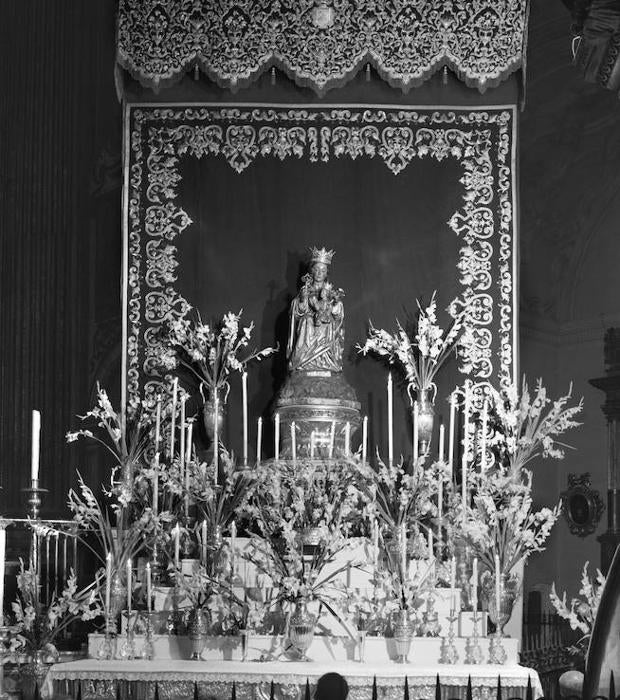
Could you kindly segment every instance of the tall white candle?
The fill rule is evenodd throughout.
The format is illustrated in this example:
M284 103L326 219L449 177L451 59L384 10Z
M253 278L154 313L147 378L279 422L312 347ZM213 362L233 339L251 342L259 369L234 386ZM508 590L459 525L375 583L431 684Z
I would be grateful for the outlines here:
M147 605L147 609L148 613L152 613L152 579L151 566L150 562L147 562L146 567L146 585Z
M473 560L472 571L472 607L474 612L476 612L478 607L478 560L476 556Z
M276 413L275 416L274 448L275 458L276 462L279 458L280 436L280 417L279 413Z
M185 447L186 441L186 437L185 433L186 429L186 407L185 407L187 396L183 395L181 399L180 424L180 440L179 455L180 473L184 479L185 467L186 451Z
M315 455L315 447L316 437L315 430L311 430L310 443L310 459L314 459Z
M176 419L177 404L178 382L178 377L175 377L173 381L172 394L171 415L169 444L170 460L172 461L174 454Z
M154 515L158 515L158 484L159 464L160 456L159 452L156 452L154 460L153 472L152 493L152 511Z
M4 585L5 571L6 549L6 527L4 522L0 520L0 627L4 626L3 610L4 600ZM48 540L48 546L49 544L49 538Z
M445 427L442 422L439 429L439 440L438 459L441 463L444 461L445 453L444 455L445 447Z
M185 514L189 515L189 503L190 475L191 456L193 433L193 422L189 422L187 426L186 451L184 479L185 495L184 502L185 500Z
M463 440L464 454L467 460L469 458L470 446L470 424L471 402L472 398L471 393L471 389L469 382L465 382L465 389L464 412L464 435Z
M468 493L468 485L467 481L468 477L467 472L467 461L466 454L463 454L462 461L462 510L462 521L465 525L467 518L467 509L469 504Z
M263 424L263 420L260 416L257 421L257 426L256 449L256 464L260 465L262 457L262 440Z
M332 419L330 431L330 437L328 457L331 458L329 459L333 458L335 439L335 421L333 420Z
M442 550L442 531L443 509L443 474L440 470L438 484L437 506L438 510L438 557L441 558Z
M218 427L219 403L219 395L217 389L215 392L214 406L215 410L214 415L214 434L213 445L214 451L213 455L214 473L214 479L216 486L219 482L219 436Z
M160 448L161 432L161 411L162 399L161 395L157 395L156 411L155 434L155 451L158 452Z
M36 482L39 478L40 450L41 413L36 409L32 411L32 430L31 453L31 480Z
M248 462L248 378L247 371L244 370L242 374L242 393L243 415L243 463L247 468Z
M427 542L428 554L429 558L433 558L434 552L433 531L429 525L427 536Z
M456 560L455 556L452 556L451 561L451 572L450 577L452 598L451 603L451 609L453 612L456 608Z
M401 565L404 577L406 577L407 571L407 539L406 526L403 522L401 525Z
M201 541L202 557L202 561L206 566L207 556L207 523L206 519L202 521L201 528Z
M180 530L178 522L173 530L174 542L174 561L175 569L178 570L180 563Z
M393 383L391 371L388 372L387 388L388 416L388 459L389 465L393 465L393 455L394 457L393 448Z
M495 592L496 608L496 612L498 615L501 605L501 595L500 572L500 565L499 556L497 553L494 558L495 568Z
M236 523L233 519L231 526L231 576L234 580L235 572L236 547L237 529Z
M378 562L378 555L379 549L378 542L379 530L378 525L376 519L372 522L372 556L373 566L376 567Z
M363 417L362 432L362 464L365 464L367 460L367 455L368 433L368 417L367 415Z
M350 422L347 421L345 425L345 431L344 448L345 456L348 457L350 456L350 441L351 427Z
M452 475L454 467L454 452L456 413L457 408L456 403L456 396L454 391L450 397L450 410L449 433L448 459L449 471Z
M487 441L488 419L488 402L486 398L483 407L481 433L481 472L485 472L487 468Z
M414 461L417 461L419 454L419 432L418 434L419 429L418 425L419 417L419 406L417 400L415 400L413 408L413 457Z
M105 602L105 609L106 615L110 610L111 589L112 569L112 555L110 551L106 556L106 567Z
M132 589L133 585L132 578L132 562L131 558L128 558L126 564L127 593L127 610L128 626L129 624L129 618L131 614L132 608Z
M293 465L296 465L296 426L295 421L292 421L290 425L291 449L292 455Z

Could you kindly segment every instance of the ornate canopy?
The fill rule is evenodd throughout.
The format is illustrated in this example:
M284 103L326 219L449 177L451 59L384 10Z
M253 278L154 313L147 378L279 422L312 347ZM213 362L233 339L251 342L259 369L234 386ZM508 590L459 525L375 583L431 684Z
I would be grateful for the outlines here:
M221 86L234 90L250 83L274 65L297 83L309 86L319 95L348 81L367 64L372 64L383 79L404 91L420 85L445 65L468 85L483 91L498 84L522 66L527 24L528 0L222 0L216 3L205 0L120 0L119 6L117 62L144 85L155 89L179 81L189 69L199 69Z

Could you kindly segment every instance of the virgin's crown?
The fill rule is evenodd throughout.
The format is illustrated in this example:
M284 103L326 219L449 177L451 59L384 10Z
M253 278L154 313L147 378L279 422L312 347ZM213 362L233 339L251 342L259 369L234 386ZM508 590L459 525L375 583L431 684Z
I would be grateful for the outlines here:
M326 250L324 247L320 249L313 247L310 250L310 264L317 263L322 263L328 265L330 265L335 252L334 250Z

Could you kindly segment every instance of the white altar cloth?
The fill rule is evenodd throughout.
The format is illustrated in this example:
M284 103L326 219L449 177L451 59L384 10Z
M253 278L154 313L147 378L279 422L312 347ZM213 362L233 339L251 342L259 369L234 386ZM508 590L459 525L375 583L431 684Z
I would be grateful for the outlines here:
M465 698L468 680L471 676L472 700L496 700L498 677L501 677L502 698L525 698L529 679L534 699L542 697L542 688L536 671L517 665L449 665L437 664L422 668L406 664L378 664L369 659L366 663L348 662L327 663L290 661L265 662L164 660L134 661L86 659L52 666L50 674L54 681L81 681L81 697L85 700L92 697L116 697L116 681L142 684L142 689L133 692L132 697L153 698L156 681L161 698L193 698L194 683L198 683L198 697L220 700L230 700L233 680L236 685L236 695L239 700L268 698L271 681L276 688L276 698L295 700L303 698L307 679L313 692L317 680L326 673L335 671L344 676L349 686L348 700L370 700L373 680L376 676L379 699L402 700L406 675L411 699L435 698L436 680L439 675L442 698Z

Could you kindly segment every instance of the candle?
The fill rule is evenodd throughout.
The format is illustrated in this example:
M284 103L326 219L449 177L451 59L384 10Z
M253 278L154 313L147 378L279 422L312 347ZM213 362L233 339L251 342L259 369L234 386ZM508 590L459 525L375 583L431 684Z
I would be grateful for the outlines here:
M257 440L256 453L257 465L260 465L262 456L262 439L263 425L263 421L262 417L259 417L257 423Z
M151 567L150 562L147 562L146 567L146 586L147 604L147 608L149 615L152 611L152 580Z
M441 423L439 430L439 440L438 459L440 462L444 462L445 438L445 426Z
M419 448L418 444L419 440L419 430L418 426L419 416L419 406L417 401L415 400L413 410L413 457L414 461L417 461L419 454Z
M443 473L440 469L438 481L437 509L438 507L438 537L441 543L442 526L443 504Z
M401 523L401 564L403 575L403 577L406 577L407 565L407 558L406 554L407 544L407 538L406 527L405 523Z
M315 455L315 445L316 437L315 430L311 430L310 445L310 459L314 459Z
M131 558L128 558L126 565L127 591L127 621L129 626L129 619L131 614L132 604L132 562Z
M474 612L476 612L478 607L478 560L476 556L473 560L472 573L472 607Z
M290 425L291 443L291 448L293 463L294 467L296 464L296 426L295 421L292 421Z
M486 398L483 405L481 445L481 472L485 472L487 468L487 440L488 418L488 402Z
M4 601L4 587L6 543L6 526L4 521L0 520L0 627L4 627L3 609ZM48 541L48 547L49 545L49 539ZM49 586L49 581L47 585Z
M275 443L274 448L275 456L275 460L279 460L279 454L280 432L280 417L279 413L275 413L275 434L274 441Z
M112 569L112 555L110 551L106 556L106 576L105 599L105 610L106 614L109 614L110 608L111 589Z
M350 456L350 431L351 429L350 422L346 421L348 422L345 425L345 447L344 445L345 456L348 457Z
M157 397L156 413L155 436L155 451L158 452L160 447L161 433L161 404L162 398L159 394Z
M237 528L236 523L233 519L231 526L231 579L233 581L235 573L235 554L236 546Z
M391 371L388 372L387 388L388 414L388 460L390 467L393 463L393 383Z
M451 611L454 612L456 608L456 560L455 556L452 556L451 561L451 579L450 577L451 584L451 591L452 595L451 606Z
M55 585L54 589L56 594L58 594L59 586L59 532L56 532L54 536L55 536L55 546L54 567Z
M36 482L39 478L40 448L41 413L36 409L32 411L32 424L31 459L31 481Z
M333 456L334 447L335 439L335 423L334 419L331 423L330 436L330 440L328 456L331 459Z
M203 562L206 566L207 558L207 523L206 519L202 521L201 528L201 537L202 559Z
M362 436L362 464L365 464L367 459L367 452L368 430L368 417L367 415L363 417Z
M68 576L68 567L67 536L66 533L63 537L63 579L66 583Z
M499 618L499 612L501 605L501 595L500 572L500 566L499 555L495 554L494 560L495 566L495 590L496 610L496 614Z
M247 371L244 370L242 374L242 394L243 416L243 463L247 468L248 462L248 380Z
M467 474L467 456L464 452L462 459L462 521L464 525L467 519L468 497Z
M454 440L455 432L456 410L457 410L456 403L456 396L454 391L450 397L450 409L449 432L448 462L450 475L452 476L454 460Z
M471 390L469 382L465 382L465 389L464 412L464 438L463 442L465 459L468 459L470 450L470 423L471 401Z
M173 530L174 534L174 561L175 569L178 570L180 561L180 530L178 522Z
M186 452L185 475L185 514L188 515L189 511L189 500L190 478L191 451L192 447L193 431L193 422L189 422L187 426Z
M433 540L433 532L431 528L429 526L427 536L427 542L428 554L429 558L432 558L434 553Z
M153 472L152 495L152 507L153 515L158 515L158 481L159 461L160 457L159 452L156 452L154 460Z
M214 452L213 456L214 472L214 481L216 485L219 483L219 436L218 432L219 424L218 426L219 406L219 396L217 388L215 392L214 406L215 410L214 415L214 437L213 444Z
M186 411L185 404L188 397L184 394L181 399L180 432L180 475L184 478L186 453L185 447L186 437L185 433L186 427L185 423L186 419Z
M176 376L173 381L172 396L171 422L170 433L169 447L170 455L170 460L172 461L174 454L175 432L176 415L177 401L178 383L178 379Z

